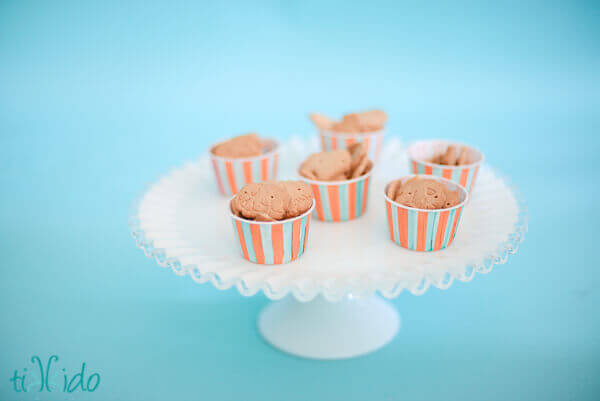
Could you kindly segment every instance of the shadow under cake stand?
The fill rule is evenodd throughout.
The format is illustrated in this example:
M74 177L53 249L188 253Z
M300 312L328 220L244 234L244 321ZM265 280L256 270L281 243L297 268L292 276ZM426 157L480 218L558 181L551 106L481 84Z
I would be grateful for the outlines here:
M353 221L341 223L320 222L313 216L306 252L300 259L288 264L275 266L257 265L244 260L235 241L231 220L227 212L228 201L217 193L207 157L173 170L148 187L134 204L129 226L138 246L161 266L170 268L178 275L188 275L199 284L209 282L219 289L237 288L243 296L252 296L261 291L272 301L258 315L258 329L266 341L278 349L298 356L319 359L349 358L374 351L392 340L400 328L400 319L394 307L387 300L396 297L404 290L420 296L431 286L447 290L455 280L467 282L472 280L476 273L487 273L497 264L505 263L509 255L515 253L527 230L527 209L516 188L491 168L483 165L470 200L466 206L453 244L444 250L433 252L416 252L403 249L391 241L388 234L383 187L388 180L408 173L405 155L397 139L386 143L382 160L374 172L372 186L365 215ZM281 178L294 178L294 169L306 154L316 150L317 142L294 139L282 146Z

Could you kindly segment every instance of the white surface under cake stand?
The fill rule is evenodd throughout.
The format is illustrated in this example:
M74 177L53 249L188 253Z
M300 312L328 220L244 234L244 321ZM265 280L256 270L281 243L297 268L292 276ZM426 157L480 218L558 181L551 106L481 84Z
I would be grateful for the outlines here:
M435 252L416 252L403 249L390 240L385 213L384 186L388 180L408 174L406 155L398 139L390 139L384 146L381 161L375 169L366 214L352 222L326 223L313 218L305 255L292 263L276 266L257 265L244 260L239 253L228 212L228 200L219 195L207 156L173 170L148 187L135 203L130 220L130 228L138 246L161 266L170 268L178 275L189 275L198 283L210 282L219 290L235 286L242 295L251 296L261 291L274 302L264 308L258 318L258 329L266 341L281 350L298 356L320 359L348 358L371 352L387 344L397 332L401 323L397 312L384 298L395 298L405 289L416 295L423 294L431 285L446 290L454 280L470 281L476 273L487 273L497 264L506 263L509 254L515 253L527 230L527 209L516 188L491 168L483 166L453 243L449 248ZM282 145L279 179L295 179L295 167L310 153L318 150L317 140L294 139Z

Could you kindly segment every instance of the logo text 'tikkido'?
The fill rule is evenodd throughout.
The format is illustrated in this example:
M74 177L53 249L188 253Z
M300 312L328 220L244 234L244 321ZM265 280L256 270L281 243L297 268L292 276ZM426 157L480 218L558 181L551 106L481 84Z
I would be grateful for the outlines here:
M44 362L39 356L35 355L30 358L31 366L19 370L15 370L13 376L9 379L15 392L66 392L71 393L76 391L93 392L97 389L100 383L100 375L97 373L86 374L86 363L82 362L81 367L75 374L71 375L65 368L61 368L59 364L59 358L56 354L51 356Z

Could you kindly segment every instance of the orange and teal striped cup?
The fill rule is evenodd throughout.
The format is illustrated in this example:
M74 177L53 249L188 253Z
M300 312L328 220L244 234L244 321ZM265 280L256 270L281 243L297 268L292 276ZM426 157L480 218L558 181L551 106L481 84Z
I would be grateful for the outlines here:
M374 163L378 161L385 132L384 130L381 130L368 133L341 133L325 130L321 130L319 133L322 151L330 151L340 149L345 149L354 143L361 142L366 149L369 159L373 161Z
M316 202L315 213L318 220L332 222L339 222L348 221L361 216L366 211L369 189L371 171L360 177L354 179L341 181L324 181L310 180L300 175L300 179L310 185Z
M213 155L212 150L217 144L211 147L210 156L211 161L220 193L225 196L230 196L234 195L245 185L251 182L261 182L273 180L277 178L279 152L279 146L276 142L275 148L270 151L254 157L246 158L230 158Z
M451 208L432 210L414 208L403 205L392 200L387 195L387 184L384 192L386 204L388 227L391 240L402 247L410 250L427 252L440 250L449 246L453 241L459 225L463 210L468 198L468 193L463 187L445 178L417 175L418 177L434 179L444 185L451 190L459 190L461 203ZM403 183L416 175L401 177Z
M276 265L290 262L299 258L305 252L308 240L310 217L315 205L314 199L311 208L301 215L287 220L271 222L255 221L247 220L230 213L236 238L243 257L248 261L259 264Z
M440 140L429 140L427 141L420 141L413 144L408 148L409 166L409 170L414 174L423 174L446 178L464 187L470 193L476 180L480 167L484 160L484 156L482 152L477 149L467 145ZM445 152L448 145L453 145L460 149L467 147L474 162L470 164L457 166L448 166L435 164L428 162L433 156Z

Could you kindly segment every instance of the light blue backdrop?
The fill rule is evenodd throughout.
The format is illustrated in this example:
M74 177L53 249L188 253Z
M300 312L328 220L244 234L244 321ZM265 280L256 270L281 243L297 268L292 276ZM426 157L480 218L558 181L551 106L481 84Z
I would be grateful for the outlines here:
M600 398L600 341L598 227L600 124L600 19L598 2L562 2L360 3L282 2L56 2L2 1L0 8L0 203L2 268L0 274L0 400L56 399L91 400L428 400L591 400ZM530 203L530 235L510 263L468 284L456 284L446 291L432 289L420 298L405 293L393 301L404 319L400 335L382 351L353 360L324 363L288 357L263 343L255 329L255 315L268 302L263 295L245 299L234 290L222 292L162 269L136 249L126 227L130 202L144 185L172 167L202 154L213 139L252 130L285 138L293 134L311 135L306 113L314 110L334 114L369 107L383 107L390 115L389 132L405 141L441 136L475 144L485 151L489 163L511 176ZM55 366L73 376L86 361L86 377L97 371L102 380L94 393L15 393L11 377L36 370L30 359L34 354L46 361L53 353L60 357Z

